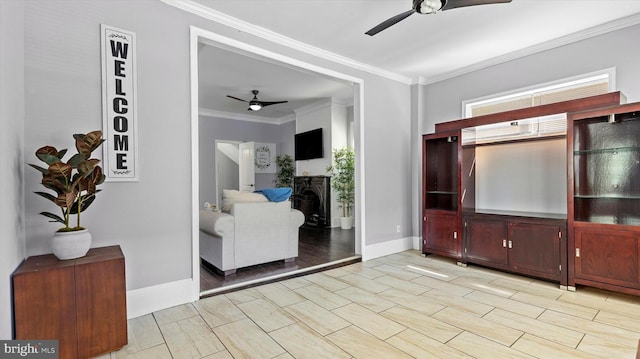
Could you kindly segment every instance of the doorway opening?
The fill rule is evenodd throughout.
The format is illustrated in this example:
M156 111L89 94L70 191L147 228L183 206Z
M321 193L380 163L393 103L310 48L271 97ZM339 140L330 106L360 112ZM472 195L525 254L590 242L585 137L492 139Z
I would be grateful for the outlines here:
M191 27L191 94L192 162L193 174L192 183L193 203L192 230L194 291L196 287L202 297L265 281L270 281L285 277L297 275L306 271L315 271L347 261L359 260L363 247L364 230L363 191L364 186L362 145L363 140L362 123L362 92L363 80L287 57L200 29ZM274 271L266 277L255 279L248 277L244 280L207 291L201 291L200 261L199 248L199 211L202 206L202 196L200 192L201 172L201 156L199 143L200 121L203 114L199 98L199 75L200 69L198 59L199 50L204 46L212 46L219 49L243 55L256 61L264 61L286 67L292 72L302 72L345 84L349 84L352 88L353 108L353 146L356 157L356 179L355 227L351 230L342 230L338 228L324 228L320 231L316 230L301 229L301 242L303 237L310 242L318 245L318 236L328 237L340 241L345 237L350 236L350 243L355 256L319 264L310 264L289 268L285 271ZM220 186L216 183L216 201L221 191ZM259 77L253 77L252 81L261 81ZM314 253L314 249L305 251Z

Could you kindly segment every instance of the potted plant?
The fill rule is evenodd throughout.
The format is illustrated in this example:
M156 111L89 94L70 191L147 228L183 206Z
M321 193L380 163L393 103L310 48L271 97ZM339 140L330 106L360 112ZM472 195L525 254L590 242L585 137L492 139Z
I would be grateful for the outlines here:
M61 209L61 216L50 212L41 212L40 214L49 218L51 222L59 222L65 226L57 230L52 240L52 248L54 255L63 260L83 257L91 246L91 234L80 224L81 214L93 203L96 194L101 190L96 187L104 182L105 177L99 164L100 160L91 157L92 152L104 142L102 138L102 131L95 131L85 134L74 134L75 144L78 153L72 156L67 162L63 162L67 149L58 150L52 146L45 146L38 149L35 154L38 159L45 163L46 167L31 164L29 165L42 173L42 185L55 193L35 191L35 193L49 200ZM74 227L71 220L73 215L77 216Z
M295 166L292 158L289 154L285 154L276 156L277 173L274 181L277 187L286 187L293 188L293 179L295 170Z
M352 148L344 147L343 149L333 149L333 164L327 167L327 172L331 173L331 180L332 188L336 193L338 201L342 210L341 225L342 229L350 229L352 226L351 210L354 204L355 184L354 168L355 168L354 152Z

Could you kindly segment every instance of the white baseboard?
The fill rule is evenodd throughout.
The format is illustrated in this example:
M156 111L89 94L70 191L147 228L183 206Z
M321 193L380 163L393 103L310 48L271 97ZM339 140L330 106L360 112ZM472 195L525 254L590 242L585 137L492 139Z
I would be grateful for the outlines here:
M413 236L415 237L412 237L413 241L413 248L411 249L417 250L421 250L422 246L421 245L421 237L417 236Z
M363 255L362 256L362 260L365 261L392 254L412 249L419 249L419 237L407 237L401 238L394 240L372 245L365 246Z
M133 290L127 291L127 315L128 319L139 317L156 311L191 302L197 300L198 296L194 297L192 292L194 287L193 280L191 278Z

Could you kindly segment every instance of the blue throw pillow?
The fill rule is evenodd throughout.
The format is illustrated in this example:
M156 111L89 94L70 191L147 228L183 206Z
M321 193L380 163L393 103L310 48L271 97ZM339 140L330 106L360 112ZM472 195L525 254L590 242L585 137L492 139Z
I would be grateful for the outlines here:
M286 187L280 188L267 188L255 191L256 193L260 193L264 195L269 201L274 202L280 202L288 200L292 193L292 188Z

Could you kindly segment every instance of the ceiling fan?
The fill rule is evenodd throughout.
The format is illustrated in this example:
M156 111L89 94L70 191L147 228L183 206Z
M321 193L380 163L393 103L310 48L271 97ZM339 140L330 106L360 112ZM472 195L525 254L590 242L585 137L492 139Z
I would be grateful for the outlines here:
M403 20L414 13L425 14L433 14L439 11L443 11L461 7L500 3L508 3L513 0L413 0L413 4L412 9L392 17L386 20L369 30L365 34L372 36Z
M258 111L264 107L276 104L285 103L289 102L287 101L274 101L270 102L266 101L261 101L257 99L257 96L259 92L258 90L252 90L253 95L254 95L253 99L249 101L232 96L228 95L227 96L227 97L240 101L249 103L249 107L248 110L251 111Z

